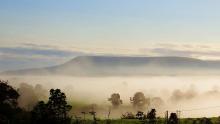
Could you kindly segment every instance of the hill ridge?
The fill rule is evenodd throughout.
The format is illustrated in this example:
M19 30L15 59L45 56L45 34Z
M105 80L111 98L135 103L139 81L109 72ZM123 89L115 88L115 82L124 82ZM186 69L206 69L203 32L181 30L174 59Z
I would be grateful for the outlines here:
M133 76L138 75L164 75L195 74L220 74L220 61L209 61L192 58L182 57L171 56L161 57L152 57L118 56L78 56L62 64L54 66L43 68L38 68L26 69L14 71L6 71L1 74L10 75L47 75L58 75L81 76L125 76L129 75Z

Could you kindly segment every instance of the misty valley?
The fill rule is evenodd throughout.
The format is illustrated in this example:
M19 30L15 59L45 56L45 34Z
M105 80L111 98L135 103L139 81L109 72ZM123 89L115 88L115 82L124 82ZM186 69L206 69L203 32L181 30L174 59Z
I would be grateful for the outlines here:
M35 108L39 101L47 102L50 95L49 93L50 89L60 89L66 96L67 103L73 107L68 113L69 117L73 120L72 123L157 123L167 123L173 112L180 119L177 123L201 123L210 117L213 124L219 122L216 115L220 115L220 106L219 108L220 100L220 92L218 84L220 79L218 76L142 76L135 76L127 77L129 76L101 77L83 77L61 76L48 76L14 75L12 76L2 76L0 80L8 81L8 84L17 90L20 95L17 100L19 107L26 111L31 111ZM153 122L150 122L149 115L155 108L155 117ZM200 118L202 117L208 117L206 118ZM193 119L186 119L191 118Z
M220 124L220 0L0 0L0 124Z

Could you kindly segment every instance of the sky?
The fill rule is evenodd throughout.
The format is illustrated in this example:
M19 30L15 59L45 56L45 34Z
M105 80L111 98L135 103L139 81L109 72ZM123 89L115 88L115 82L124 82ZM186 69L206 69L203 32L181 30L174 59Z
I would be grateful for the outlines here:
M220 12L220 0L161 0L73 0L67 0L63 1L59 0L0 0L0 70L16 69L21 68L38 67L59 64L79 55L133 55L142 56L180 56L197 58L202 59L220 59L220 34ZM6 67L5 63L9 64Z

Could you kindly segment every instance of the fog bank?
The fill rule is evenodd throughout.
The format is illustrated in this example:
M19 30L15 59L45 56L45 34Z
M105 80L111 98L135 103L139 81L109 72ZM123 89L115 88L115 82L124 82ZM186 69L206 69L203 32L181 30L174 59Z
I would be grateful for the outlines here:
M103 78L85 77L69 77L37 76L7 76L5 77L1 77L2 80L8 80L10 84L19 89L21 96L18 101L20 106L26 109L30 109L34 106L36 101L41 100L47 99L49 92L49 88L58 88L62 90L67 96L67 101L73 105L73 109L72 113L80 116L81 111L90 111L91 109L95 109L99 117L107 117L107 114L110 108L111 110L111 117L120 117L121 114L130 111L135 112L141 108L134 108L132 102L131 104L130 98L135 96L133 95L138 92L143 93L145 98L150 101L142 108L142 111L146 112L152 108L156 108L158 116L164 116L164 112L167 110L171 111L182 110L181 117L192 117L215 116L220 116L220 108L216 107L216 106L220 105L220 88L218 87L220 79L220 77L214 76L208 76L204 77L196 76L191 77L189 76L172 76L138 77L107 77ZM108 100L113 93L119 94L120 98L123 102L122 104L115 108L112 106L112 102Z

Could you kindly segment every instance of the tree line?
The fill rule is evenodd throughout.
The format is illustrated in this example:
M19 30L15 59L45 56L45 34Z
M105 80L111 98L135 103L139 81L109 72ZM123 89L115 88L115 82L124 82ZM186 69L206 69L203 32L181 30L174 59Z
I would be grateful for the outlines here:
M67 104L66 97L65 93L64 93L59 89L52 89L49 91L50 95L47 101L48 102L40 101L36 104L32 110L28 111L23 109L18 106L18 101L17 101L20 95L19 95L18 91L8 84L8 81L6 81L0 80L0 124L70 124L71 122L71 117L67 114L71 110L72 106Z
M40 101L34 106L32 110L26 110L18 106L18 99L20 95L18 91L8 84L8 81L0 80L0 124L71 124L72 117L68 114L73 107L67 103L66 95L59 89L50 89L49 96L47 101ZM151 109L151 111L146 114L140 110L135 114L128 112L122 115L121 119L135 119L139 120L144 123L149 124L159 124L158 119L156 116L156 109ZM145 98L144 94L138 91L130 100L134 107L142 107L149 103L149 99ZM122 104L122 100L120 99L120 95L114 92L108 100L111 102L114 108L118 108ZM179 119L176 113L171 113L165 124L179 124ZM193 120L193 124L213 124L209 118L205 118L198 120ZM96 117L96 113L94 110L88 113L93 115L93 123L95 124L99 121ZM73 123L82 123L76 119ZM112 123L108 118L107 123ZM84 114L84 122L85 120L85 112L81 112Z

